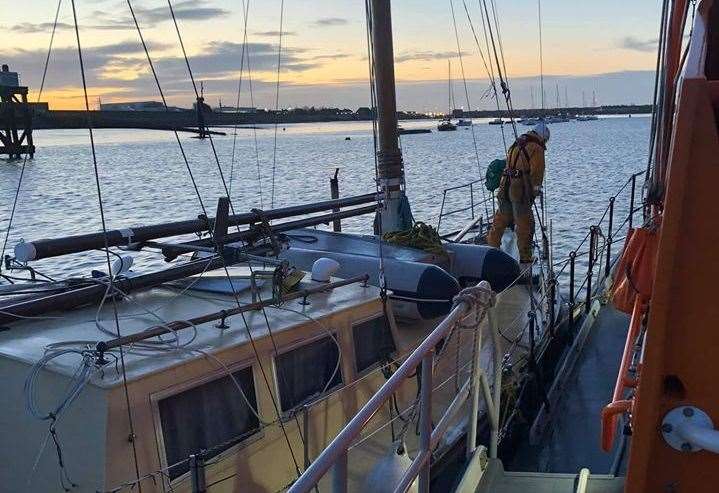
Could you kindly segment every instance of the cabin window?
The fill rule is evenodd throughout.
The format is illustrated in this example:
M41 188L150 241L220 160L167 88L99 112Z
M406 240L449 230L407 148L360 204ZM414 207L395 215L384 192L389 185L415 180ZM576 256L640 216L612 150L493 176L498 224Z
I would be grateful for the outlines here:
M386 317L384 315L353 325L352 329L357 372L360 373L387 358L387 356L395 352L396 348L392 335L389 323Z
M173 480L189 470L188 457L205 449L205 459L209 459L238 443L259 430L259 421L249 406L256 410L257 404L252 370L250 366L232 374L244 393L244 398L232 378L227 375L160 400L158 405L169 476Z
M337 343L330 336L326 336L305 345L276 356L277 381L279 389L281 407L283 412L289 411L296 407L305 403L342 384L341 368L338 364L339 354Z

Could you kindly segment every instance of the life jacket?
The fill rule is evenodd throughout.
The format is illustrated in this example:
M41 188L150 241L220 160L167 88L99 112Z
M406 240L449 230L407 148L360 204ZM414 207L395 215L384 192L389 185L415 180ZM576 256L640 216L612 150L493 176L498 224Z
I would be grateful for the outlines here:
M542 139L533 132L529 132L519 136L507 151L508 160L500 184L500 195L509 201L509 191L510 185L513 180L521 180L523 192L523 201L530 202L533 200L534 196L532 189L529 170L518 169L518 164L519 156L523 154L528 166L531 166L530 156L526 148L530 142L538 144L544 150L546 150L546 146Z

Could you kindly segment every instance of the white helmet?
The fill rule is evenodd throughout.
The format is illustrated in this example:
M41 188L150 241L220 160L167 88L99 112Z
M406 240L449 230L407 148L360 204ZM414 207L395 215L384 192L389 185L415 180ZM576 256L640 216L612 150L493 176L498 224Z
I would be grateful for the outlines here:
M549 141L550 135L550 131L547 125L543 121L539 121L533 128L532 131L540 137L545 143Z

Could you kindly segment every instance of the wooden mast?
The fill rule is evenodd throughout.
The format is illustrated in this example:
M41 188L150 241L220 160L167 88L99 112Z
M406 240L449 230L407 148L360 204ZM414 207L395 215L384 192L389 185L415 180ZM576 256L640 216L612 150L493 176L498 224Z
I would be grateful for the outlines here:
M378 175L379 185L385 197L385 207L381 209L379 216L382 233L408 229L412 226L412 216L405 193L404 167L398 137L392 31L391 10L391 0L371 0L371 29L374 59L374 68L378 131Z

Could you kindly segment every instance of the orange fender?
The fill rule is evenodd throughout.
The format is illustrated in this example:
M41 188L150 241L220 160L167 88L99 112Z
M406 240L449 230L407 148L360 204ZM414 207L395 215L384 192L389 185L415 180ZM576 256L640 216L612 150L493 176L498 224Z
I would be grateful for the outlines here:
M645 300L650 299L659 237L655 220L655 226L635 229L631 229L628 233L623 252L616 269L616 276L611 293L611 299L616 309L628 313L632 312L637 296Z

